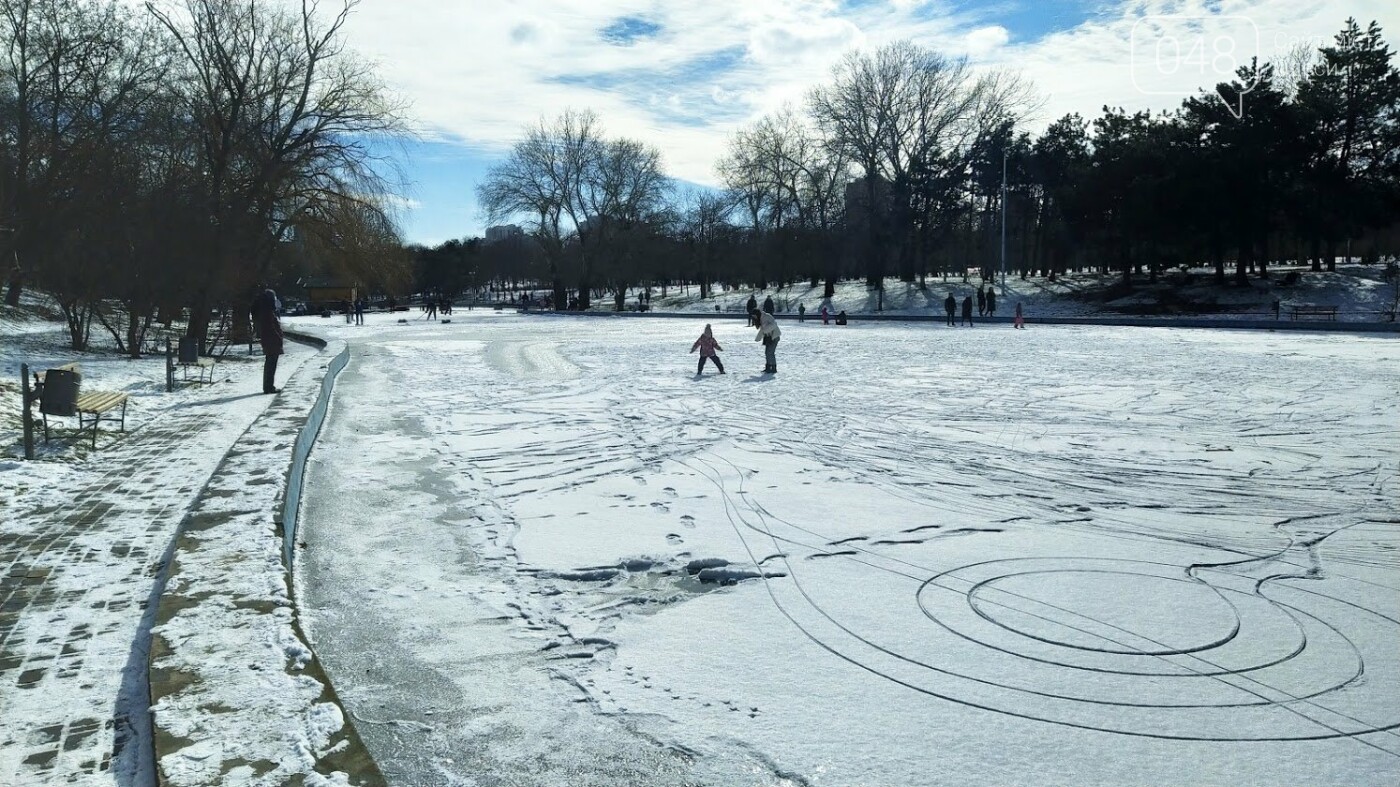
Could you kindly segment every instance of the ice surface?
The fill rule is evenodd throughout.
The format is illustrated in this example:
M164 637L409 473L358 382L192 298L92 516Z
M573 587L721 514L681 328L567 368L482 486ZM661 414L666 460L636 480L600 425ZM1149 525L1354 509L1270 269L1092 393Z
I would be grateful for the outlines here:
M1400 772L1400 539L1397 534L1400 344L1388 337L1077 327L948 331L925 325L785 326L777 377L760 376L762 352L742 325L715 323L729 375L695 377L688 349L704 322L464 314L449 325L381 322L326 331L350 339L353 353L311 470L301 588L318 650L353 714L423 724L413 736L361 725L389 772L430 784L466 783L486 773L527 781L746 784L1396 784ZM718 571L735 584L698 582L700 571Z

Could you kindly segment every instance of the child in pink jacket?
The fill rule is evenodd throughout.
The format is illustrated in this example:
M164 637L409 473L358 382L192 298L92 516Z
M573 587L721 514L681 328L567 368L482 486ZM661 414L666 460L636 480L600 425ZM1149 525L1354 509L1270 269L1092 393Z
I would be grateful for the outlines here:
M723 365L715 351L723 350L713 335L711 325L707 324L701 336L696 340L692 346L691 352L700 351L700 357L697 367L696 375L698 376L702 373L706 360L712 360L721 375L725 373Z

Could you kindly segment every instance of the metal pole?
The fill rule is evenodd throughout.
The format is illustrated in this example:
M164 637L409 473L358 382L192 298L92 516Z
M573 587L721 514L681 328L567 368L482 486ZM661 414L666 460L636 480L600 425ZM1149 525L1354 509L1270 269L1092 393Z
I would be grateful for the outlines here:
M1006 294L1006 222L1007 200L1007 152L1004 147L1003 154L1003 176L1001 188L1001 294L1004 298Z
M22 381L22 414L24 455L26 460L34 460L34 446L32 408L32 395L29 385L29 366L22 363L20 368Z

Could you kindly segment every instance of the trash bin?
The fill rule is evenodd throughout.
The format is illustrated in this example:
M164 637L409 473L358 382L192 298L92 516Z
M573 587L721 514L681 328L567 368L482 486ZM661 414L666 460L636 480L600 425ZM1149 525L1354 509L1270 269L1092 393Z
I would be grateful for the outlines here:
M61 369L50 369L45 374L40 400L40 409L43 414L71 417L77 415L76 406L80 382L80 375L73 371Z
M179 339L178 352L178 362L182 364L195 364L198 360L199 343L195 338L186 336Z

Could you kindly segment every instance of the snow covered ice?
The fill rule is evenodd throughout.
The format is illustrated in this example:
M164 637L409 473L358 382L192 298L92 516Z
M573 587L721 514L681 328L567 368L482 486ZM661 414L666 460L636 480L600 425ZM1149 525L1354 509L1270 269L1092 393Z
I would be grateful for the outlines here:
M310 470L298 588L317 650L383 769L397 783L708 784L1393 784L1400 780L1400 579L1396 474L1400 460L1400 346L1392 337L1132 328L801 324L784 320L777 377L760 376L764 352L740 321L714 321L728 375L695 376L690 346L705 320L580 318L460 312L449 326L377 317L364 329L315 324L352 347Z

